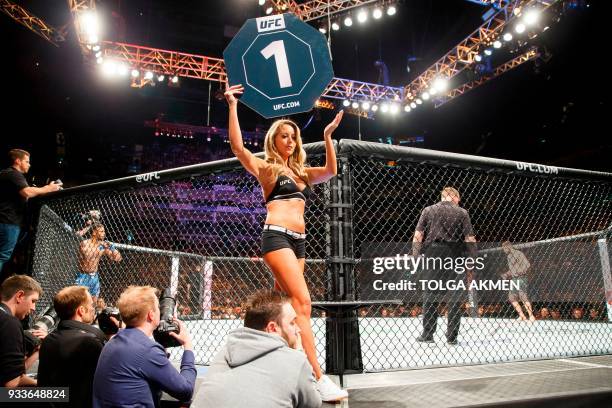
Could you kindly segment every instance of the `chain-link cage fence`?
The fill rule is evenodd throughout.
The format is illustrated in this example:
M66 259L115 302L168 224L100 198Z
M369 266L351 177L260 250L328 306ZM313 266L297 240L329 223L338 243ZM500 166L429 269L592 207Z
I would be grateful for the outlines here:
M312 300L401 300L403 304L365 307L357 310L364 369L370 370L507 361L612 352L608 301L612 300L610 268L612 209L612 175L343 140L338 144L339 176L315 188L315 198L307 204L306 277ZM46 290L40 308L46 306L59 288L74 283L79 273L97 270L100 280L100 297L111 306L120 294L129 284L171 287L177 299L177 311L191 329L198 364L208 364L224 342L228 331L241 325L242 306L248 295L261 287L272 287L272 277L260 257L260 235L265 216L261 187L232 159L134 177L70 190L42 200L33 253L33 273ZM454 186L461 194L460 206L469 212L484 267L470 277L481 287L463 290L461 300L438 302L438 328L432 343L417 342L423 323L423 291L419 287L376 290L373 282L393 283L394 279L409 281L420 277L392 267L380 274L373 273L373 258L393 258L408 253L421 210L440 201L442 187ZM84 249L92 234L91 224L99 221L105 228L105 242L114 249L92 261ZM313 309L313 327L320 364L325 365L325 319ZM447 313L459 307L461 315L458 344L446 344ZM310 166L323 162L321 143L307 147ZM530 266L523 268L517 260L521 252ZM513 301L517 301L525 320L521 316ZM121 260L110 255L119 251ZM465 272L457 280L467 281Z
M95 291L99 285L98 306L115 306L119 296L128 285L150 285L161 290L171 288L177 302L176 315L187 321L193 340L197 364L208 364L223 344L228 331L241 325L244 303L249 295L259 289L273 287L273 277L260 257L260 237L266 214L261 189L255 178L245 172L236 160L226 160L186 168L149 174L68 190L41 202L34 244L32 267L33 276L42 283L44 293L39 308L48 306L59 289L72 284L84 284ZM310 200L305 216L308 222L305 275L313 300L325 300L327 283L325 261L328 250L328 220L325 207L329 193L327 183L314 186L314 198ZM316 345L321 363L325 362L324 322L315 321ZM320 162L321 143L308 148L310 166ZM172 350L174 357L178 357L177 350ZM321 319L315 312L314 320ZM97 241L92 245L94 234Z
M606 289L610 300L609 246L612 235L612 185L610 175L591 172L574 172L557 168L443 153L343 141L340 155L349 156L352 242L356 265L354 280L355 296L360 299L402 299L402 306L373 306L359 310L363 361L365 370L493 362L605 353L612 353L612 327L607 316ZM401 268L406 253L406 262L412 262L412 241L422 210L441 201L441 191L448 185L460 192L460 206L468 211L477 241L477 254L483 266L472 271L473 287L464 270L452 274L456 286L445 290L463 293L464 297L441 299L436 304L439 317L437 330L432 343L416 340L423 332L423 293L444 286L445 282L432 282L423 278L424 269ZM446 336L449 312L460 307L461 321L457 344L448 344ZM380 257L381 271L374 272L374 257ZM525 256L525 268L518 261L519 253ZM397 285L383 287L384 282ZM390 262L384 269L384 259Z

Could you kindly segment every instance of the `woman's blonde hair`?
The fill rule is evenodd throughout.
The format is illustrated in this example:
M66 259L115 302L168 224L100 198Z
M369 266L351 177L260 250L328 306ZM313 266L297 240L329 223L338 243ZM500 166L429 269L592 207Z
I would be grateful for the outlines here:
M300 130L296 123L290 120L282 119L274 122L269 129L265 137L264 145L265 149L265 161L270 164L272 173L276 177L283 173L283 160L276 147L275 142L276 136L280 133L282 125L288 125L293 128L296 138L296 146L293 153L288 159L288 167L299 177L306 183L309 184L308 176L305 170L306 153L303 148Z

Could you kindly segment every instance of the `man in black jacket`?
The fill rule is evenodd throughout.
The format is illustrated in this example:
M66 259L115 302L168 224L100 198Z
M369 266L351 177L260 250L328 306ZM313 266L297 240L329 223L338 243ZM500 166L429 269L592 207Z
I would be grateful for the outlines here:
M51 387L69 387L69 404L62 403L61 407L92 407L92 391L93 379L99 357L107 337L97 328L91 325L95 316L95 308L92 298L85 286L69 286L58 292L54 299L54 307L58 316L61 320L56 331L48 335L41 345L38 372L38 386Z
M37 381L26 375L26 371L38 358L38 349L34 350L32 354L26 357L26 349L24 339L24 332L20 321L35 310L35 305L42 293L42 289L38 283L29 276L21 275L15 275L5 280L0 287L0 387L12 387L35 386ZM32 334L41 339L47 335L46 331L33 329Z

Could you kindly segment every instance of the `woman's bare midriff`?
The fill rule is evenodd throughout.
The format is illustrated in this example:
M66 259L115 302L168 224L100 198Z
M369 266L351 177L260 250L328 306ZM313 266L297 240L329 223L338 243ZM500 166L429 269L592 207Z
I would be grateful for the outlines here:
M290 199L288 200L276 200L267 204L267 215L265 223L284 227L293 231L303 233L305 232L305 222L304 218L305 202L300 199Z

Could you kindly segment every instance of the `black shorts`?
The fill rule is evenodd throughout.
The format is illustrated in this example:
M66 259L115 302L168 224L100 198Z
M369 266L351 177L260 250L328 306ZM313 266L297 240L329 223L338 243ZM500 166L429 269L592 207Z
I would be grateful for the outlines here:
M262 232L261 244L262 252L264 255L269 252L284 248L288 248L292 249L298 259L305 258L305 239L294 238L289 235L279 231L268 230Z

